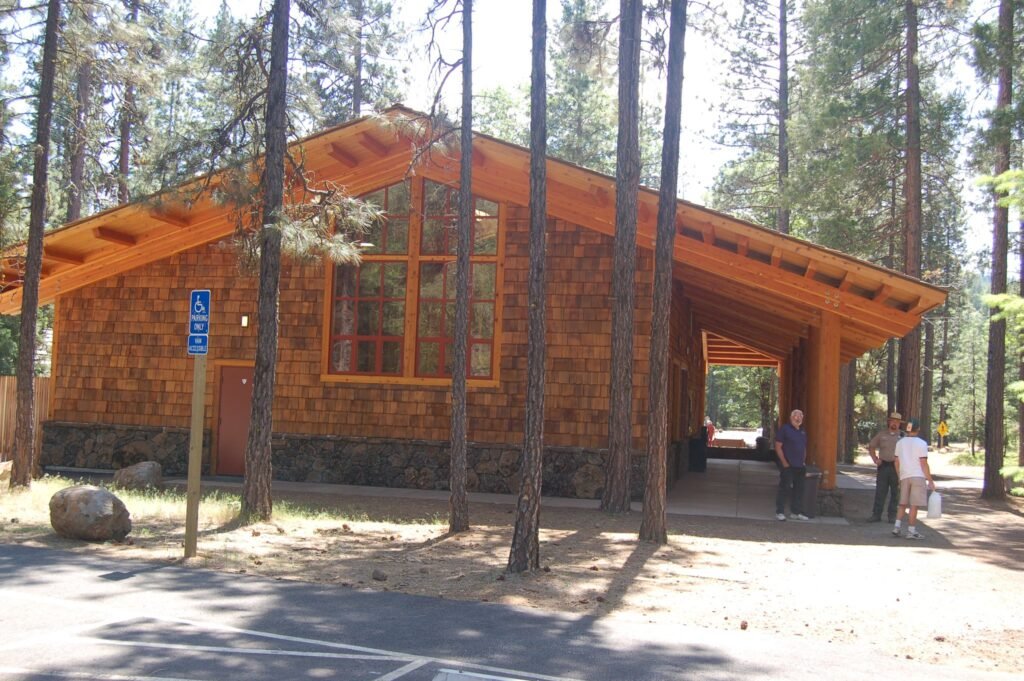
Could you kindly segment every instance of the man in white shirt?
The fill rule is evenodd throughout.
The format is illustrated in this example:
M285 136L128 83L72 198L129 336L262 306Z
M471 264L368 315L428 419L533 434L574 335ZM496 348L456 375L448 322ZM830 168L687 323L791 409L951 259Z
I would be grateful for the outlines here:
M935 485L927 462L928 444L919 437L919 423L915 418L907 423L907 437L900 439L895 448L895 467L900 480L900 497L899 506L892 534L899 537L901 530L901 522L905 512L909 509L909 516L907 534L907 539L923 539L923 535L917 532L916 523L918 508L927 505L927 490L935 490Z

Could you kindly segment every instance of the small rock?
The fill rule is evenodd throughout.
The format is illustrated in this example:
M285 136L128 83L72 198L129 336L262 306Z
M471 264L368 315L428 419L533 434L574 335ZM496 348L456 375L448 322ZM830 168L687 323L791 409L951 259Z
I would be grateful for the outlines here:
M261 536L261 532L255 529L251 531L251 536L253 537L257 537Z
M116 486L126 489L141 489L152 488L159 489L163 488L162 475L162 468L160 464L154 461L145 461L117 470L114 475L113 481Z
M548 566L544 566L542 569L544 572L549 573L551 572L551 568Z
M597 596L595 599L596 601L600 603L604 603L606 601L605 597L601 596Z
M460 574L455 577L454 580L456 581L460 581L465 578L465 575L460 573Z
M586 599L581 599L577 602L580 604L587 604L590 602Z
M371 576L373 580L378 581L385 581L389 578L386 573L379 569L374 569Z
M17 518L11 518L10 521L11 524L17 524L19 523L19 519Z
M496 581L505 581L506 579L505 575L504 574L500 574L496 577Z
M599 568L596 566L590 566L589 570L590 569L592 571L599 571Z
M419 570L420 574L428 574L429 571L428 568L424 567L420 567Z
M746 620L742 620L744 621L741 621L740 626L741 630L747 630L748 628L748 623Z
M945 642L946 638L943 636L939 635L934 637L934 640L938 642Z
M347 524L343 524L342 527L342 531L345 532L352 532L351 527Z

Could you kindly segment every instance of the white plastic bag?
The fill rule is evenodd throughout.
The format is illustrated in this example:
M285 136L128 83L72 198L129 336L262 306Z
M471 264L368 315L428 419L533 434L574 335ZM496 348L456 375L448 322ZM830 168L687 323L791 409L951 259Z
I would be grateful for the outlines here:
M927 510L927 518L932 519L937 519L942 517L942 505L941 496L938 491L933 491L928 499Z

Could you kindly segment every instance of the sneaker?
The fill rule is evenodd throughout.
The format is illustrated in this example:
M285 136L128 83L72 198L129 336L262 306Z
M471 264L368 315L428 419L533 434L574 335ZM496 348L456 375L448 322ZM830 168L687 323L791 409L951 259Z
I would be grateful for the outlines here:
M906 537L907 539L920 540L924 539L924 536L920 533L916 531L912 531L907 533Z
M811 519L803 513L799 513L794 516L795 519L801 521L808 521Z
M776 513L775 516L778 521L785 521L786 517L784 513Z
M901 532L900 528L896 528L894 527L891 532L891 534L895 537L899 537Z
M879 522L881 521L881 517L876 515L873 515L868 518L867 522L872 523ZM894 522L894 519L891 519L890 522Z

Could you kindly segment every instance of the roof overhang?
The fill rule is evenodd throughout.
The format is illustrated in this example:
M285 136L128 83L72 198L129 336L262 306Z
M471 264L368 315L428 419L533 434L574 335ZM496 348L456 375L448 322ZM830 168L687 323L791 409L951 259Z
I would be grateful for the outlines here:
M845 361L915 328L923 314L945 301L945 290L858 259L680 200L676 209L675 276L690 299L700 328L771 358L782 358L826 312L838 314L843 324L841 352ZM40 304L109 277L225 237L235 230L230 208L215 201L210 190L222 179L217 175L199 179L172 192L105 211L45 234ZM396 181L411 172L453 185L458 183L459 161L453 153L417 154L417 142L431 133L425 114L395 106L380 115L361 118L291 144L292 153L301 157L315 180L330 181L355 196ZM548 161L548 214L607 235L614 235L615 179L550 157ZM485 135L475 135L473 154L473 192L488 198L529 205L529 150ZM11 247L0 256L0 313L9 314L19 311L25 246ZM638 245L649 250L654 247L658 194L642 188L638 202Z

